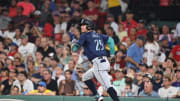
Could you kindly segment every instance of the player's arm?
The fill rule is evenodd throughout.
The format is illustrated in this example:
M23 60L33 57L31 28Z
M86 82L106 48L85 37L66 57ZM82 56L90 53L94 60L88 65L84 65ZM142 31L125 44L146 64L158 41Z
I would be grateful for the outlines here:
M76 43L72 45L72 50L73 52L77 52L80 48L81 46L77 43Z
M85 38L86 40L85 34L81 34L80 38L79 38L78 42L74 43L72 46L72 50L73 52L77 52L81 47L81 45L82 47L85 42Z
M110 55L113 56L114 56L115 52L115 45L114 40L110 37L108 37L107 43L110 49Z

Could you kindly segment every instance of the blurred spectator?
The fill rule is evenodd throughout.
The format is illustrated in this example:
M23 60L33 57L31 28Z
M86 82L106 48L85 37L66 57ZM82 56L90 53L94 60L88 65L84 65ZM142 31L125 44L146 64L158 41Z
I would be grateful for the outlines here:
M16 8L17 10L16 3L17 5L17 0L11 0L11 4L9 8L9 15L8 16L12 18L13 17L17 16L17 13Z
M10 92L11 84L9 84L9 71L6 67L5 69L1 69L1 81L0 79L1 83L0 88L0 93L3 95L8 95Z
M56 70L55 70L57 66L62 67L62 65L61 64L57 64L59 63L59 59L57 57L53 57L52 59L51 57L51 63L50 61L51 65L49 66L52 66L48 69L52 72L52 78L55 79L56 75Z
M14 20L15 26L19 26L24 24L26 24L24 23L28 21L28 17L23 15L22 12L23 14L24 8L20 6L17 6L17 10L16 8L17 12L17 15L12 18L13 22Z
M32 75L32 74L36 73L35 64L35 62L31 60L29 61L27 61L27 69L28 77L31 77Z
M11 20L10 16L9 18L8 15L8 10L7 9L3 9L1 12L0 17L0 22L1 22L0 26L0 30L5 30L6 29L8 25Z
M119 39L121 43L123 38L128 36L127 30L126 32L124 29L124 27L122 23L120 23L118 28L118 32L116 33L119 38Z
M41 80L42 78L40 74L36 73L35 73L33 74L32 74L31 78L30 76L32 83L33 81L34 89L37 89L38 85L38 84Z
M11 86L11 91L10 95L21 95L19 94L19 90L18 86L13 86L12 88Z
M143 61L143 55L144 51L143 47L144 41L145 41L144 36L138 36L135 43L128 48L126 60L127 62L127 66L128 68L127 69L131 68L135 68L138 73L139 70L139 64L143 62L142 59Z
M97 21L99 13L99 10L95 8L95 4L94 4L93 0L89 0L87 3L87 7L89 8L84 11L82 16L85 18L89 18L93 20L95 23Z
M28 36L26 35L22 35L21 38L21 44L19 48L18 47L18 52L22 54L24 58L26 58L28 54L33 54L33 56L36 54L34 54L36 50L36 46L32 43L28 42Z
M128 36L130 36L130 33L129 33L132 27L133 29L133 27L136 28L137 26L137 22L133 19L134 15L132 11L127 11L126 15L126 19L123 23L126 31L128 32Z
M43 74L44 70L48 69L47 68L47 65L44 63L40 63L38 66L38 73L41 77L42 78L43 78Z
M14 38L15 34L15 23L12 21L10 21L8 25L7 29L4 33L4 37L7 37L11 39L12 40Z
M50 47L48 44L48 38L46 37L42 37L41 40L41 45L40 46L42 47L38 47L37 50L37 51L41 52L44 57L52 56L56 56L54 55L56 54L54 48Z
M78 78L75 82L75 86L76 94L77 95L83 96L84 94L84 90L85 84L82 80L82 77L85 72L86 71L84 67L80 66L79 65L76 69L78 70L76 70L77 72Z
M62 30L60 14L57 14L53 15L53 20L54 28L53 26L54 30L54 37L55 39L60 41L61 43L62 39L62 36L64 32L64 30Z
M71 45L71 41L69 40L71 40L69 34L65 33L64 33L62 37L62 45L66 47L69 47Z
M153 33L152 32L148 32L147 35L147 41L144 47L144 51L145 51L143 55L143 56L145 59L145 61L148 66L152 65L153 58L158 56L160 49L160 48L157 42L155 41L154 40Z
M71 79L73 80L77 80L78 78L76 71L76 62L72 60L70 60L68 64L64 67L64 71L69 70L72 72L72 76Z
M58 93L57 82L53 79L52 78L52 72L51 71L46 69L46 70L43 71L43 81L46 83L47 87L46 88L52 91L56 94Z
M61 44L57 45L55 48L55 51L57 55L57 57L60 61L62 54L63 56L63 50L62 52L63 48L63 45L59 45Z
M169 31L169 27L167 25L163 25L162 30L162 32L160 36L159 35L159 40L162 40L164 36L167 36L168 37L168 41L171 41L170 32Z
M46 83L42 81L41 80L38 84L38 86L37 90L33 90L27 93L26 95L55 95L55 93L50 90L46 88Z
M170 57L175 59L177 63L178 62L180 61L180 38L178 38L178 44L172 48L171 52L169 56Z
M117 51L115 55L115 59L114 63L111 63L111 66L113 66L113 70L115 70L121 68L123 70L127 69L125 67L126 63L124 59L124 56L123 51L119 50L121 51ZM112 62L113 62L113 61L112 60Z
M82 50L79 54L77 52L73 52L71 53L72 57L72 59L75 63L75 65L80 64L83 62L82 54Z
M175 97L178 91L176 87L171 86L171 79L169 77L165 77L163 81L163 83L164 87L160 88L158 91L159 96L163 98L170 98Z
M115 33L112 27L108 27L106 31L106 34L112 38L113 38L114 41L116 45L119 43L119 39Z
M15 67L13 63L14 59L13 57L9 56L5 59L5 63L8 69L10 70L15 69Z
M144 86L146 82L152 82L152 75L149 73L145 73L143 76L143 82L137 86L139 86L138 95L144 88Z
M46 19L46 21L44 27L44 35L42 36L49 37L54 37L53 33L54 35L54 25L52 15L49 14Z
M66 70L65 73L65 80L62 80L60 83L59 91L59 95L62 95L71 96L75 95L75 81L71 79L72 73L72 71L70 70Z
M21 40L22 30L19 28L15 28L15 35L12 40L14 40L12 41L18 45L16 46L20 46L21 44Z
M90 89L89 89L87 85L85 85L84 89L83 87L84 91L84 96L91 96L93 94Z
M36 69L37 71L39 66L43 61L43 56L41 52L37 51L35 54L36 61L35 62Z
M134 76L129 74L129 76L127 73L125 80L125 85L122 85L120 88L120 90L121 96L132 97L133 96L137 96L138 95L138 91L139 87L137 85L133 84L133 82Z
M147 31L145 28L145 23L144 19L141 19L138 21L137 30L136 36L140 35L144 35L142 36L146 37Z
M34 11L35 11L35 7L34 6L30 1L31 0L24 0L22 1L17 3L17 6L19 6L23 7L24 11L23 9L23 15L28 16Z
M176 75L176 81L172 83L172 86L176 87L176 89L177 87L179 91L180 89L180 69L176 69L175 71Z
M176 26L176 30L174 34L175 37L179 37L180 35L180 23L178 22Z
M132 43L134 43L136 39L137 35L136 37L137 31L138 30L134 27L132 28L131 28L128 35L129 35L129 37L132 41Z
M159 88L163 87L162 86L163 80L163 72L158 70L158 72L157 70L154 77L155 79L153 81L153 90L157 92L158 92Z
M118 25L115 21L115 19L113 15L109 14L110 15L107 15L106 21L110 22L110 25L113 29L116 35L117 35L118 29Z
M145 96L158 97L159 96L157 92L153 90L153 86L152 82L145 82L144 89L144 90L139 93L139 96Z
M170 45L168 43L168 36L164 36L161 40L161 45L160 43L161 50L164 54L165 52L166 57L170 57L169 56L171 49Z
M56 79L58 87L59 89L60 85L60 82L63 80L65 80L65 78L63 74L63 68L61 67L57 67L55 68L56 74Z
M32 81L27 78L28 77L26 72L19 72L18 75L18 79L17 80L13 82L13 86L17 86L19 89L20 94L24 95L25 94L28 92L33 90L34 88Z
M68 23L67 27L67 31L70 31L71 29L71 27L78 27L80 22L81 22L81 17L82 15L80 10L75 10L70 21Z
M115 72L115 79L112 84L113 84L113 85L116 89L120 89L122 85L125 85L125 80L124 75L125 75L124 71L121 70L123 69L116 69Z
M63 47L62 48L62 54L60 60L61 63L65 66L64 69L65 71L66 67L67 63L68 64L71 59L71 57L70 48L66 46L65 46Z
M43 4L40 11L41 13L41 15L40 22L42 22L44 26L47 19L51 12L50 7L51 1L49 0L45 0L43 3Z
M134 82L139 88L143 86L144 85L143 78L144 73L142 72L140 72L136 74L136 78L135 78Z

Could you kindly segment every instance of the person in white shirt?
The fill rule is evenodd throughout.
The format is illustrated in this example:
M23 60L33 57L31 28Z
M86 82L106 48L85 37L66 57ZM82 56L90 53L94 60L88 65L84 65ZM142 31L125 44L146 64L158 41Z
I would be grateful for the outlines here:
M147 41L144 47L144 51L145 49L143 56L146 60L146 64L149 66L152 65L153 58L158 56L159 52L160 52L160 48L158 43L155 41L154 40L153 33L152 32L148 32L147 35Z
M175 37L180 37L180 22L178 22L178 24L176 26L176 30L174 34Z
M16 28L15 31L15 36L13 38L13 42L17 44L19 47L21 44L21 38L22 30L20 28Z
M158 91L159 96L162 98L168 98L166 97L170 98L175 97L177 95L178 89L175 87L171 86L171 81L170 77L165 77L163 81L163 83L164 87L160 88Z
M33 57L36 51L36 46L32 43L28 42L28 36L26 35L22 35L21 38L21 44L19 48L18 47L18 52L22 54L25 59L30 53L31 55L32 53Z
M17 86L19 88L19 92L24 95L26 93L30 91L34 90L34 86L32 82L32 81L27 78L27 73L25 72L19 72L18 75L18 79L17 80L13 82L13 86Z
M63 79L64 81L65 79L65 78L63 74L63 70L62 67L56 67L55 69L56 73L57 83L59 89L60 83Z
M116 34L117 36L119 26L118 25L115 21L114 16L110 14L107 16L107 21L111 22L110 23L111 28L112 27Z
M129 74L128 75L127 73L125 82L126 84L121 86L117 93L118 94L120 94L117 96L127 96L125 97L132 96L137 96L138 94L139 87L133 83L134 76Z

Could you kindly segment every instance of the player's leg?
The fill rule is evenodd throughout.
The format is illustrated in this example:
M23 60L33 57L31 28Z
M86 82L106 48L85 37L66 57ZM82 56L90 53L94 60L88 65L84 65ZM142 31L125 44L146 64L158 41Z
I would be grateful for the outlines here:
M96 78L101 84L104 88L109 94L113 100L114 101L119 101L119 99L115 90L112 86L111 83L110 78L108 72L108 70L103 70L103 68L107 68L107 66L109 66L108 68L110 68L109 62L108 63L107 58L105 62L97 61L94 62L94 74Z
M95 71L97 70L93 71L96 73L94 73L96 78L101 84L111 97L113 100L114 101L119 101L117 94L117 93L113 87L112 86L110 81L109 74L108 75L107 71Z
M92 91L93 95L97 95L97 92L96 87L92 80L90 79L94 78L94 75L93 68L89 69L83 76L82 79L91 91Z

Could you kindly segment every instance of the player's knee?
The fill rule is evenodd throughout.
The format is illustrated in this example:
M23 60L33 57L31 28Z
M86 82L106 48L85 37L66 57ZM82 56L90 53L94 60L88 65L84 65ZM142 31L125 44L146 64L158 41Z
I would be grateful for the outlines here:
M88 80L87 76L85 75L82 76L82 81L84 82Z

